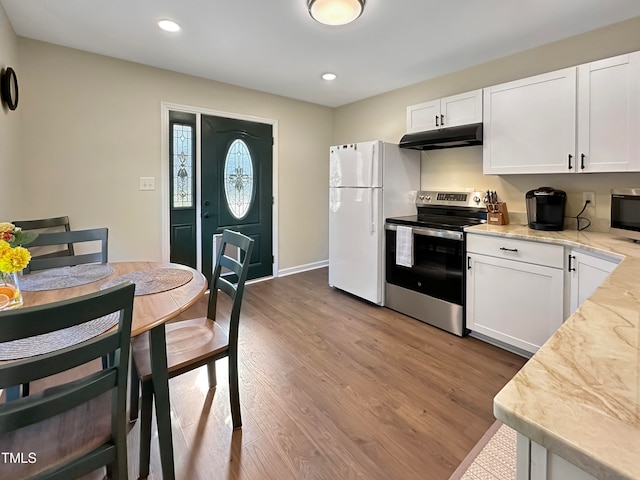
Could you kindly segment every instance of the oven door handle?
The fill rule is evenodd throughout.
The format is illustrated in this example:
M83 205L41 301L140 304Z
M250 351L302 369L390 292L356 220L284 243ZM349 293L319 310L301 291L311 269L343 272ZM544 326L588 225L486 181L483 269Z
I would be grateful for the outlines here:
M463 232L445 230L433 228L419 227L411 226L413 235L418 235L442 238L452 240L459 241L463 241ZM386 230L396 231L398 225L388 223L384 225Z

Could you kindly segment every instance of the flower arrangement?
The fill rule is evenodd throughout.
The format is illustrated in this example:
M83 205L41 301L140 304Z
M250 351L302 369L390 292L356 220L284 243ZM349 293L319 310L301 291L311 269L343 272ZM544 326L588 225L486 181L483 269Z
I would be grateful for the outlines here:
M31 258L29 251L21 245L31 243L37 236L36 232L25 232L19 227L7 222L0 222L0 272L7 273L19 272L27 266Z
M0 222L0 309L5 308L14 308L22 304L22 298L20 292L16 273L24 269L28 264L31 258L30 252L22 246L32 241L37 237L37 233L33 232L25 232L11 223L5 222Z

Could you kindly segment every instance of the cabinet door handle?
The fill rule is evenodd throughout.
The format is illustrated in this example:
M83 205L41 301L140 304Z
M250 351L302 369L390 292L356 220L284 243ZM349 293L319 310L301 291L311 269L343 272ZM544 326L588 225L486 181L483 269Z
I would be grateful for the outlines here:
M443 125L444 127L444 116L442 113L440 116L441 123L440 121L442 127Z
M438 120L439 122L439 117L437 114L435 117L435 126L438 127L439 125Z
M502 251L505 251L517 253L518 251L518 249L512 249L504 247L500 247L501 252Z
M467 258L467 269L470 270L471 268L471 258L469 255Z
M576 257L572 255L568 255L568 271L571 272L575 271L577 270L573 267L572 260Z
M568 156L568 169L573 169L572 163L572 159L573 157L570 153Z
M585 154L581 154L581 169L585 169L584 158L585 160Z

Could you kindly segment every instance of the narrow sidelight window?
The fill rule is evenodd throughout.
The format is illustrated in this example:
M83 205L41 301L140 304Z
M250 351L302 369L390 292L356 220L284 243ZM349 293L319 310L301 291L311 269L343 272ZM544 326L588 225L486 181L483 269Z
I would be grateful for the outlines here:
M194 206L194 181L193 176L194 166L193 149L192 151L194 126L175 123L172 126L173 147L172 156L172 173L173 193L172 204L173 208L190 208Z

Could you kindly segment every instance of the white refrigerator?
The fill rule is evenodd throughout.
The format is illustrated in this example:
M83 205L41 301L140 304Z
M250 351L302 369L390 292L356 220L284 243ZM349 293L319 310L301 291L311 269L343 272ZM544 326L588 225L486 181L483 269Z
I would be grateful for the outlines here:
M396 145L379 141L371 141L330 147L329 238L329 284L333 287L340 289L379 305L384 305L385 270L384 265L384 228L385 218L416 214L415 198L420 185L420 151L401 149Z

